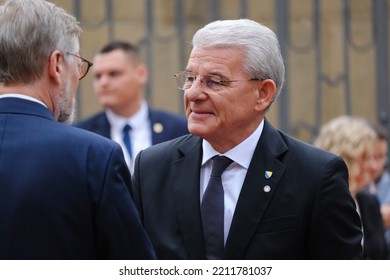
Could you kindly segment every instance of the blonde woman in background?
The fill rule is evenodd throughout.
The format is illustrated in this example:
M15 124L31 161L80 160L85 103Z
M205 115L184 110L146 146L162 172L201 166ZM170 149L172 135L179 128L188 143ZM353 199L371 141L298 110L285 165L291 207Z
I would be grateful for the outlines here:
M390 173L388 169L388 143L389 139L388 138L387 131L379 123L375 122L369 122L370 126L373 128L377 135L375 155L375 159L377 164L375 169L372 175L373 179L370 185L367 189L373 194L377 196L378 199L381 206L381 212L384 225L385 229L385 239L387 243L387 249L390 253Z
M384 229L378 200L375 196L367 192L361 192L372 180L372 171L375 167L374 155L376 136L375 132L364 119L350 116L340 116L326 123L321 129L317 139L315 140L314 145L342 157L347 165L349 173L349 190L356 203L357 210L361 218L363 227L363 255L364 259L387 259L387 251L384 238Z

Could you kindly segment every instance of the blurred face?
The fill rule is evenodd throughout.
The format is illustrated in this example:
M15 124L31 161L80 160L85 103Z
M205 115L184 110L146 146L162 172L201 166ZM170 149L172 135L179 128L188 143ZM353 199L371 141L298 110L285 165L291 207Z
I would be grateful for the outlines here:
M358 172L356 172L356 176L355 180L356 182L357 191L361 191L362 190L369 185L372 181L372 175L373 171L377 168L377 164L375 160L374 140L369 140L366 145L365 151L361 156L356 159L356 165L358 168Z
M92 69L94 78L93 83L94 90L98 98L101 105L112 110L119 115L130 116L139 109L143 95L143 89L147 79L147 71L145 65L138 64L122 50L115 50L111 52L96 55Z
M387 140L379 139L377 141L376 139L374 160L376 161L376 168L373 170L372 175L374 180L378 180L380 177L384 169L386 162L387 155L388 149L388 145L386 141Z
M266 106L271 102L268 98L275 93L274 83L270 80L262 81L248 81L251 77L243 71L244 56L241 50L234 48L199 48L195 47L191 52L186 70L196 75L196 79L190 88L184 91L184 98L186 115L188 119L188 128L191 133L205 139L218 151L223 153L237 145L248 137L257 127L264 116ZM212 92L202 85L207 79L208 75L218 76L222 80L241 80L234 82L229 82L221 84L220 90Z

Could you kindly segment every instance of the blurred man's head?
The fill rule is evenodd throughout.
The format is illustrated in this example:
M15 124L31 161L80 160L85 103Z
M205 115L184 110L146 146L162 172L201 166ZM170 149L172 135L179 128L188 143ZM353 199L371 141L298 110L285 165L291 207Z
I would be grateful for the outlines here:
M100 103L105 108L110 109L119 115L127 117L131 116L140 108L144 93L144 87L147 81L148 73L146 65L141 63L138 48L130 43L122 41L116 41L108 44L95 56L94 60L93 75L94 75L93 86Z

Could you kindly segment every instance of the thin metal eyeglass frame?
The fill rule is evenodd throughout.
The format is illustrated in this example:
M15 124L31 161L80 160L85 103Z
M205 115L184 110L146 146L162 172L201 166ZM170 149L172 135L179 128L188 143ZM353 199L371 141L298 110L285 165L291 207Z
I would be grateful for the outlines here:
M191 72L183 71L181 71L174 74L175 79L176 77L176 82L179 89L184 91L191 88L192 86L186 89L183 89L185 88L179 86L178 78L183 75L188 74ZM224 83L236 82L241 81L260 81L261 79L256 78L252 78L250 79L232 80L223 80L219 81L219 87ZM197 75L190 73L195 77L195 81L197 79ZM213 75L209 74L211 75L202 75L205 76L214 76L218 77L217 75ZM201 80L201 85L203 89L203 83ZM217 90L220 91L220 90L221 89Z
M80 59L81 59L82 64L83 63L87 63L87 67L84 74L82 74L79 78L79 80L81 80L86 76L89 71L90 67L93 66L93 63L86 59L82 57L72 53L68 52L66 53L69 55L71 55L76 57ZM79 68L80 70L80 67Z

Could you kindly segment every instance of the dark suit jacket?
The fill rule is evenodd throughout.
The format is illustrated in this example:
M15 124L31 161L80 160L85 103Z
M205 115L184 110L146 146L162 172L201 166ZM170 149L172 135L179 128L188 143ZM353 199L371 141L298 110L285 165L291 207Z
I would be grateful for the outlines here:
M17 98L0 98L0 259L148 259L156 256L140 222L138 214L130 195L131 179L120 148L117 143L87 131L56 122L48 109L38 103Z
M367 191L364 191L357 194L356 199L358 203L360 209L360 213L363 226L364 237L363 252L363 259L372 259L379 260L388 259L388 255L384 232L384 227L380 210L380 205L378 200L376 196L372 194Z
M362 236L360 221L348 188L348 174L346 164L338 157L298 141L275 129L265 120L264 129L257 145L240 194L225 247L224 259L362 259L361 240ZM136 158L133 178L134 198L146 231L151 239L159 259L205 259L202 233L200 207L200 170L202 155L201 139L195 136L188 135L177 139L150 147L141 152ZM270 180L264 177L265 171L274 171ZM263 187L268 185L272 191L265 192Z
M185 117L178 115L173 114L166 112L154 110L149 108L149 115L151 126L150 128L152 132L152 145L176 138L183 135L188 134L187 121ZM107 138L111 138L110 131L111 128L107 118L105 112L101 112L84 120L75 123L74 126L88 130L103 136ZM157 133L153 127L157 124L161 124L163 128L162 132L157 131Z

